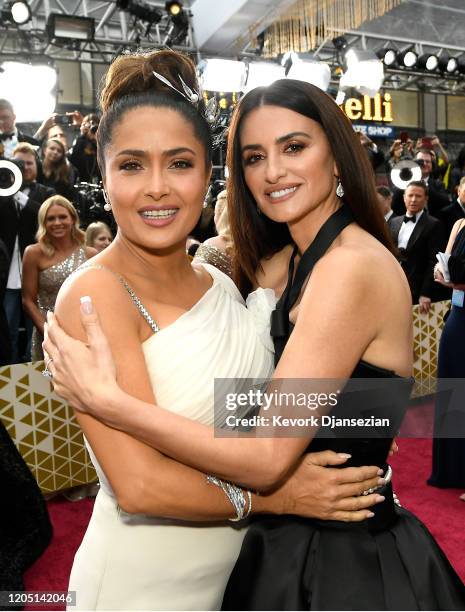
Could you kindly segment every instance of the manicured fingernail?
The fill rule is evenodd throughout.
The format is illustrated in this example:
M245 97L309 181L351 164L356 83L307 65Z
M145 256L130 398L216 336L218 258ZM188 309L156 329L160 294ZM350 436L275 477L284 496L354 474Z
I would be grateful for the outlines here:
M380 469L379 469L377 473L378 476L382 476L384 474L384 470Z
M338 453L338 456L341 458L347 459L351 458L351 455L346 453Z
M85 314L92 314L93 310L93 308L92 301L90 296L84 296L80 298L81 307L81 311Z
M383 478L379 478L377 482L379 486L380 485L385 485L386 483L385 479Z
M372 512L368 512L367 517L367 518L371 518L374 517L374 513Z
M376 503L380 503L384 501L385 499L385 497L380 495L377 495L375 499L376 501Z

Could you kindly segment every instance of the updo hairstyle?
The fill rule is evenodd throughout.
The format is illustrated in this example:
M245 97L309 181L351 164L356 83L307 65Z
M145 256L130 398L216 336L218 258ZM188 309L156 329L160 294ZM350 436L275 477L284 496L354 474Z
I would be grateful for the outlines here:
M141 107L168 108L180 113L192 126L196 136L205 148L205 158L207 167L211 164L212 141L210 128L204 116L205 105L202 98L195 106L152 74L154 70L164 77L177 89L182 92L183 88L179 76L194 92L200 92L194 64L189 57L178 52L169 50L160 51L138 52L120 55L114 61L107 72L100 96L100 105L103 113L97 133L97 158L102 175L105 176L105 149L111 141L113 129L128 111Z

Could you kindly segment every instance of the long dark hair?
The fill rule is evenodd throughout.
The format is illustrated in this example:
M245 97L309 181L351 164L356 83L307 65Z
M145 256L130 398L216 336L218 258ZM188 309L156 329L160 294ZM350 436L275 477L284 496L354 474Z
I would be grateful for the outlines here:
M372 166L350 122L331 97L315 86L297 80L285 79L274 82L270 87L259 87L248 93L240 102L234 113L229 131L227 161L229 174L228 185L228 210L235 253L234 268L234 278L243 295L249 292L256 279L256 271L260 264L260 260L277 252L292 241L288 226L283 223L277 223L258 213L256 203L245 181L241 151L240 132L243 121L251 111L263 105L272 105L288 109L319 122L328 139L345 192L344 201L350 208L356 222L393 252L392 241L378 203Z
M60 182L66 184L70 184L69 167L66 158L66 150L62 142L57 139L53 138L46 141L44 148L44 152L51 143L59 147L61 152L62 156L59 160L53 162L44 158L42 162L42 168L43 174L46 179L49 179L55 183Z

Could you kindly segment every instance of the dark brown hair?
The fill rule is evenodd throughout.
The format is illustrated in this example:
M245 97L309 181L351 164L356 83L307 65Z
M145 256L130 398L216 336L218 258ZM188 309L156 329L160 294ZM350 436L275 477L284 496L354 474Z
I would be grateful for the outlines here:
M240 132L243 121L251 111L263 105L272 105L288 109L319 122L328 139L344 190L344 201L351 210L356 222L393 252L392 241L378 204L372 167L358 137L355 133L350 122L331 97L315 86L296 80L286 79L277 81L268 87L259 87L248 93L240 102L234 113L229 131L227 161L229 173L228 186L228 209L235 252L234 278L243 295L249 292L256 279L255 273L260 264L260 260L277 252L292 241L288 226L283 223L277 223L258 213L255 201L245 182L241 151Z
M204 102L200 99L197 107L154 76L153 70L162 75L177 89L182 92L183 90L180 78L193 90L198 92L199 88L194 64L186 55L169 50L141 52L119 55L108 69L100 96L100 105L103 113L97 133L97 153L98 163L103 176L105 172L104 152L106 147L111 140L113 129L125 113L136 108L145 106L169 108L179 112L192 126L195 134L204 147L207 166L211 164L212 145L210 128L203 114Z
M424 181L421 180L417 181L412 181L406 186L405 191L410 187L418 187L422 189L423 189L425 196L428 197L428 188L427 184Z
M69 167L66 158L66 150L62 142L57 139L53 138L46 141L44 148L44 153L49 144L54 144L60 147L62 155L61 159L56 162L49 161L44 157L42 163L42 171L45 178L50 179L54 182L61 182L66 184L70 184Z

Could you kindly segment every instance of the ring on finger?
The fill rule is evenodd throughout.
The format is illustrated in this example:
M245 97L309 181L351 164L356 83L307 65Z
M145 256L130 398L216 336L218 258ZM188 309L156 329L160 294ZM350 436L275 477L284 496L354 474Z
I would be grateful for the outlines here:
M386 473L384 477L384 484L378 485L374 487L372 487L362 492L361 495L366 496L376 492L378 490L389 483L391 481L392 477L392 470L391 466L388 466Z

